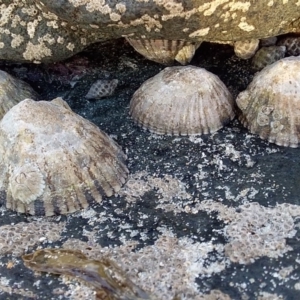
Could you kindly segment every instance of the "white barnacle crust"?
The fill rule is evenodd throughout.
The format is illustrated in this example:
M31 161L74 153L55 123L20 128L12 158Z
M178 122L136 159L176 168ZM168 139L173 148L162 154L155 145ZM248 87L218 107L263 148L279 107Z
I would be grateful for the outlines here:
M37 63L41 61L44 57L51 56L52 54L52 52L50 48L48 48L44 42L45 41L40 41L40 43L38 44L34 44L30 42L27 43L26 49L23 54L23 57L27 60L32 61Z
M209 33L210 29L208 26L207 28L203 28L196 31L195 31L188 36L191 38L201 37L205 36Z
M251 24L250 24L246 21L246 17L242 17L238 26L238 27L244 31L249 32L254 30L256 28Z

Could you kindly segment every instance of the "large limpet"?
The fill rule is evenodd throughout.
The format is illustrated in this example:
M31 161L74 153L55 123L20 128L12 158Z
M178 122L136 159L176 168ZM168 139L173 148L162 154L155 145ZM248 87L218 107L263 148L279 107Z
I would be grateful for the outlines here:
M117 144L96 126L73 112L67 104L59 97L50 102L44 101L36 102L30 99L26 99L15 106L4 116L0 123L0 203L5 204L7 208L19 212L34 215L49 215L70 213L86 207L95 201L100 202L103 195L110 196L117 192L125 181L128 171L124 162L126 157Z
M0 121L7 111L24 99L29 98L36 100L38 97L36 92L32 89L30 85L25 82L10 75L4 71L0 70Z
M247 89L239 94L236 100L238 106L241 110L241 114L239 118L244 125L254 134L258 134L261 138L283 146L298 147L300 138L300 57L289 57L280 60L265 68L260 72L256 74Z
M135 122L145 128L157 134L178 135L186 135L205 134L214 132L234 118L234 112L232 96L226 87L218 77L204 69L192 66L186 66L184 67L168 67L155 76L147 80L134 94L130 103L130 113Z

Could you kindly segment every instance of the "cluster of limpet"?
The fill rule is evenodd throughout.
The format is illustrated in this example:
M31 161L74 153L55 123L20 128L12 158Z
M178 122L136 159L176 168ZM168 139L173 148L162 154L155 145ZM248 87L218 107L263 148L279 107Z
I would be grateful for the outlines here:
M83 208L95 202L100 202L103 195L110 196L117 192L125 181L128 173L125 163L126 156L115 142L96 126L73 112L67 104L59 97L50 102L42 101L36 102L30 99L26 99L9 110L0 122L0 203L5 204L7 208L22 213L51 216L51 215L71 213Z
M4 71L0 70L0 121L7 111L24 99L29 98L36 100L37 98L37 93L32 89L30 85L23 81L12 76Z
M300 95L299 91L300 79L300 56L296 57L290 57L282 59L264 69L255 75L252 81L245 91L241 92L236 99L237 104L241 111L239 118L244 125L254 134L258 134L261 138L282 146L299 147L300 135Z
M147 80L134 94L130 103L130 113L135 122L144 128L150 131L158 134L175 135L191 135L212 133L223 127L227 123L234 118L234 103L231 94L221 80L217 76L202 68L191 66L183 67L168 67L155 76Z

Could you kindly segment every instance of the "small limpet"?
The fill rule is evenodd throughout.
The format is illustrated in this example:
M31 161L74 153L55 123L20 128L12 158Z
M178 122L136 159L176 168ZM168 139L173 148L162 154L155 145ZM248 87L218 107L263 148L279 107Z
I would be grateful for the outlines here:
M85 208L91 203L100 202L103 195L110 196L117 192L125 181L128 173L125 163L126 156L115 142L96 126L73 112L67 104L59 97L50 102L46 101L37 102L30 99L26 99L15 106L4 116L0 123L0 204L4 204L9 209L22 213L50 216L56 214L66 214Z
M36 92L32 89L30 85L23 81L12 76L4 71L0 70L0 121L6 112L21 101L27 98L31 98L32 99L37 100L38 96Z
M257 39L251 39L253 40L238 41L234 43L234 51L237 57L244 59L248 59L252 57L256 52L259 46L259 40Z
M254 134L258 134L261 138L282 146L298 147L300 139L300 83L300 57L288 57L280 60L266 67L254 76L253 80L245 91L241 92L236 99L237 104L241 111L239 118L244 125Z
M130 113L135 122L144 128L150 131L158 134L177 135L191 135L212 133L223 127L227 123L234 118L234 104L231 94L221 80L215 75L202 68L191 66L183 67L168 67L155 76L147 80L134 94L130 103Z
M148 39L134 39L127 37L126 39L133 48L139 53L148 59L165 65L172 65L176 59L180 64L185 65L189 63L193 57L198 47L200 46L201 42L193 43L181 40L163 40L158 39L154 40Z
M85 97L85 98L90 99L100 99L104 97L111 96L114 92L118 84L118 80L116 79L111 80L99 79L101 80L97 80L94 84L93 83L89 90Z

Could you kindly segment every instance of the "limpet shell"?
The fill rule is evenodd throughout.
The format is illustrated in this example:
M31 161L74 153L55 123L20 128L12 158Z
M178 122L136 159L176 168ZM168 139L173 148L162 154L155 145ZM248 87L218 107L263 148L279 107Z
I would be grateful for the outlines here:
M251 39L253 40L238 41L234 43L234 51L237 57L244 59L248 59L255 55L256 52L259 46L259 40L257 39Z
M183 67L168 67L155 76L147 80L134 94L130 103L130 113L135 122L144 128L150 131L158 134L177 135L188 135L205 134L214 132L234 118L234 105L231 94L219 78L215 75L202 68L191 66Z
M50 216L56 214L66 214L85 208L91 203L100 202L103 195L110 196L117 192L125 181L128 173L125 163L126 156L115 142L95 125L74 113L67 104L59 97L50 102L42 101L36 102L30 99L26 99L15 106L4 116L0 123L0 204L5 204L7 208L21 213Z
M94 84L93 83L89 90L85 97L85 98L90 99L100 99L104 97L111 96L114 92L118 84L118 79L108 80L99 79L101 80L97 80Z
M298 147L300 136L300 71L300 57L289 57L280 60L265 68L254 76L253 80L245 91L241 92L236 99L237 104L241 111L239 118L241 121L252 133L257 134L263 139L281 146Z
M126 39L133 48L139 53L148 59L165 65L172 65L175 60L184 65L189 63L193 57L198 47L200 46L201 42L194 43L181 40L163 40L157 39L153 40L149 39L133 39L127 37Z
M23 81L12 76L4 71L0 70L0 121L7 111L24 99L29 98L36 100L38 96L36 92L32 89L30 85Z

